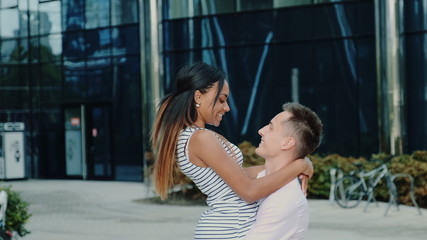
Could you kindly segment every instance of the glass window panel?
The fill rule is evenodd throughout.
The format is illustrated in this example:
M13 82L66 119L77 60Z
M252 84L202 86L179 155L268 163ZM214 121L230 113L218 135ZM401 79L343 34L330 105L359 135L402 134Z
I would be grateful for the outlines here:
M201 9L196 8L198 5L195 6L193 3L193 0L168 0L170 1L165 1L166 4L162 7L168 11L164 11L170 16L164 16L166 20L167 19L174 19L179 18L192 17L196 15L199 15L199 10Z
M277 10L274 19L274 38L278 41L287 41L304 40L311 39L312 35L312 8L293 8L291 9L283 9Z
M59 62L53 62L41 64L40 67L41 72L40 73L42 77L41 80L41 87L44 88L51 88L55 89L61 87L62 83L61 62L57 61Z
M313 11L313 21L314 23L313 28L315 37L323 38L336 37L344 37L353 35L353 31L355 30L355 10L354 5L337 4L335 5L329 5L321 7Z
M240 44L260 43L264 43L272 40L273 22L273 11L264 11L262 12L255 12L240 14L235 18L235 26L239 26L233 31L231 28L229 31L230 33L235 32L236 38ZM228 26L225 23L224 26ZM253 34L256 32L258 34ZM230 25L231 23L227 24Z
M123 27L119 28L113 28L112 31L112 44L113 42L112 53L114 55L118 55L135 54L139 53L140 48L139 33L139 28L136 24L136 26Z
M123 127L113 129L114 139L115 140L114 147L116 162L120 163L119 167L116 164L116 178L122 180L136 180L141 179L141 160L143 154L141 146L142 141L141 118L141 104L140 67L140 61L139 57L120 57L113 60L114 70L113 74L114 90L115 94L113 122ZM127 139L127 144L123 144L123 139ZM129 116L124 118L120 116Z
M288 7L292 6L296 6L312 4L313 2L313 0L274 0L274 8Z
M211 15L215 14L228 13L235 12L236 8L235 1L225 0L202 0L199 2L200 6L199 5L201 15Z
M51 35L44 37L40 37L40 61L60 60L61 59L62 49L62 36L59 34L53 34L55 35Z
M112 1L111 13L112 25L116 25L132 23L137 23L138 21L138 1L136 0L130 0L126 1L118 0L112 0Z
M356 31L353 32L354 35L374 35L375 33L375 10L373 6L372 2L358 2L355 7L356 9L355 17Z
M110 22L110 1L102 0L86 0L86 29L95 28L109 26Z
M35 63L39 61L40 59L40 51L39 46L40 48L39 39L40 38L34 37L29 39L30 44L29 49L29 62L31 63Z
M95 59L91 59L86 62L86 74L87 98L95 98L110 99L112 92L112 83L111 64L109 58L99 58Z
M84 0L65 0L63 1L62 2L62 17L63 27L64 31L75 30L83 29L84 27Z
M109 56L111 53L111 29L100 29L102 30L98 30L86 31L86 39L85 43L86 51L86 56L89 57Z
M357 56L356 63L358 76L359 88L360 89L359 94L360 107L358 112L360 124L360 131L359 133L361 141L360 142L361 154L366 156L378 150L378 146L377 111L376 107L363 107L366 106L376 106L376 94L377 92L375 58L375 37L356 40L357 48Z
M38 64L32 64L30 65L29 66L30 72L30 76L29 80L31 83L31 87L32 85L33 90L38 91L39 88L40 90L41 82L40 84L41 79L40 72L41 72L40 67Z
M37 1L29 1L29 17L30 31L30 35L32 36L39 35L39 27L40 23L39 18L39 2Z
M61 32L61 2L59 1L52 1L44 3L40 3L39 8L40 34L57 33Z
M261 0L263 1L257 0L236 0L237 7L237 11L247 11L252 10L269 9L273 7L273 0Z
M15 89L12 89L8 90L0 90L0 94L1 94L3 99L1 108L4 109L28 109L29 107L29 91L27 90Z
M19 11L20 17L19 15L20 27L20 37L27 37L29 32L28 25L28 19L29 21L28 12L28 4L27 0L20 0L19 3Z
M2 62L13 61L11 60L16 60L16 57L13 56L14 54L17 50L19 45L18 44L18 40L2 40L1 43L0 48L1 46L1 58L0 58Z
M9 9L1 9L0 12L0 22L1 26L0 31L0 37L5 38L19 37L19 25L20 21L18 8L13 8Z
M408 151L425 150L427 145L427 81L427 74L425 70L421 70L427 66L427 51L420 51L420 49L427 49L427 33L419 33L417 34L411 34L406 37L406 48L407 56L405 65L406 69L405 73L406 75L406 88L408 92L406 105L407 111Z
M82 60L77 60L72 62L70 61L65 61L64 64L64 100L67 102L82 101L86 96L86 91L85 62Z
M12 64L11 65L7 65L2 68L1 79L1 86L10 87L14 87L13 89L15 89L15 87L26 87L28 86L28 69L26 64L22 65Z
M17 0L1 0L0 3L0 8L8 8L17 6L18 3Z
M63 36L63 54L65 59L77 58L84 57L85 45L83 34L82 32L74 32L70 33L64 33Z
M427 30L427 1L423 0L405 0L404 3L404 17L405 31L411 32L416 31L423 31Z
M14 57L16 53L17 61L22 62L28 62L28 39L19 39L19 47L17 52L13 53L13 55Z

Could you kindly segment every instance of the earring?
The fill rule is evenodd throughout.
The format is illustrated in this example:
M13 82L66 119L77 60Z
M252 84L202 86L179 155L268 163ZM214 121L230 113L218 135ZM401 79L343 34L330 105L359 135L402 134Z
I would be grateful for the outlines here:
M195 105L198 109L200 106L200 104L196 103Z

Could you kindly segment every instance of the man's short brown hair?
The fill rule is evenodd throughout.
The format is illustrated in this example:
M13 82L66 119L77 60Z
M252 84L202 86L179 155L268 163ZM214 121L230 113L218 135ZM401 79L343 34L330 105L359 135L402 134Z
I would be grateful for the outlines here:
M323 125L320 119L317 114L307 107L295 102L290 102L283 105L283 110L292 113L292 116L287 120L283 123L289 125L298 141L297 145L296 156L298 158L302 158L310 154L319 146L321 138L322 133Z

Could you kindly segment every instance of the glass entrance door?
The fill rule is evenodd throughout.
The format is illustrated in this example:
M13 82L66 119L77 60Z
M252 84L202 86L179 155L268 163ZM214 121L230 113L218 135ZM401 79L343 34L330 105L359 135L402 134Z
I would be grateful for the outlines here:
M113 179L114 175L114 170L112 152L112 141L111 126L112 128L111 119L111 109L109 105L94 104L86 106L86 117L87 161L88 168L87 175L88 179Z
M112 139L111 108L109 104L95 103L88 103L64 107L65 131L65 145L66 173L68 177L74 177L86 179L114 179L114 170L112 152Z
M69 177L85 178L85 157L83 154L84 150L84 146L83 144L84 140L82 137L83 126L82 111L83 107L79 106L71 106L64 109L65 131L65 147L66 175Z

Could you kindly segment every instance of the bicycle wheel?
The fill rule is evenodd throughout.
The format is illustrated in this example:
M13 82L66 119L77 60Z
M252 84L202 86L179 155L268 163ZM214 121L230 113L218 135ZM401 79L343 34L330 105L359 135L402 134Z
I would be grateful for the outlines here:
M335 187L335 200L340 207L345 208L353 208L357 206L361 201L362 198L365 193L361 182L360 179L357 178L353 176L346 176L340 179L339 179Z

